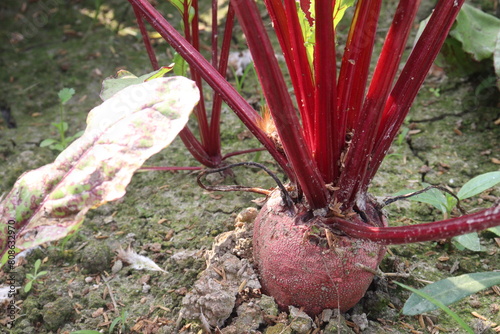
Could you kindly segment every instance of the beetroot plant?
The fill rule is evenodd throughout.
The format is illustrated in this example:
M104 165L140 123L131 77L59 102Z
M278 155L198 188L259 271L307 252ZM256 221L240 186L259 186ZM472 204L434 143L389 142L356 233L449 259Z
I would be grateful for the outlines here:
M363 296L388 245L441 239L500 225L500 206L437 222L390 228L379 204L368 194L368 187L398 131L464 0L440 0L402 69L398 70L419 1L401 0L398 6L374 71L370 74L370 64L382 0L358 0L342 57L337 64L336 26L349 1L264 0L288 68L295 97L294 103L281 71L255 0L230 0L222 50L219 55L214 38L211 61L205 60L196 41L198 1L175 1L183 16L185 38L146 0L130 0L145 37L144 19L169 42L190 66L194 82L183 78L156 78L157 74L129 78L134 84L107 95L105 103L89 112L85 133L61 153L53 163L24 174L0 201L0 212L6 223L0 224L0 266L14 267L14 257L19 251L61 238L75 231L81 224L88 210L123 196L133 174L148 158L168 145L179 132L193 155L206 166L219 166L224 157L220 154L219 129L220 104L224 100L270 153L286 175L288 183L269 193L267 201L256 219L254 233L254 255L264 291L273 296L281 307L295 304L313 316L326 308L349 309ZM242 28L254 61L269 113L261 116L224 77L232 21L236 18ZM200 142L185 128L190 112L205 95L201 92L203 79L216 93L209 122L202 101L195 110L200 126ZM158 68L151 48L146 39L147 48L154 67ZM213 0L213 12L217 9L217 0Z
M459 12L464 0L440 0L402 69L398 71L419 1L400 0L374 70L370 74L370 66L382 0L358 0L345 46L341 48L336 42L336 25L349 1L271 0L264 1L287 65L295 97L294 103L279 66L258 7L253 0L230 0L230 13L234 12L243 31L250 49L272 121L259 115L187 38L183 38L165 18L146 0L129 0L139 17L148 21L151 25L229 105L280 165L289 180L286 190L292 198L292 203L283 202L280 189L271 194L256 220L254 232L254 258L260 274L264 291L273 296L281 307L292 305L303 307L308 314L318 314L323 308L337 308L344 311L355 305L364 294L373 277L373 272L385 254L385 245L435 240L481 230L500 224L500 209L499 205L471 214L431 223L389 228L380 206L368 193L368 187L406 116L413 101ZM192 6L197 11L197 0L183 2L184 9ZM338 66L337 53L343 53Z

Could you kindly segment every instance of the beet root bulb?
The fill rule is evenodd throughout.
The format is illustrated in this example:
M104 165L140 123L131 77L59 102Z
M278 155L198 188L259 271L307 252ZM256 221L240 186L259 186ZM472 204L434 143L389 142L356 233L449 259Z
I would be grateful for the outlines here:
M343 312L353 307L364 295L373 279L374 274L365 268L376 270L386 251L384 246L365 240L330 234L330 241L318 236L323 228L313 227L311 223L300 223L298 217L290 217L283 208L279 192L274 192L264 206L255 220L253 242L254 256L260 276L263 292L274 297L281 309L291 306L301 307L311 316L318 315L324 309L338 309ZM383 216L371 202L367 202L367 209L365 213L370 221L382 226L387 226ZM350 220L364 224L358 215Z

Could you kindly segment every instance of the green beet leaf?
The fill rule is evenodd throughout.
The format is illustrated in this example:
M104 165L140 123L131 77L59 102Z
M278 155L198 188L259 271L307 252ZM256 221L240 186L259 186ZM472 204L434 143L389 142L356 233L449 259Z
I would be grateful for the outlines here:
M500 90L500 19L465 3L457 17L455 24L449 33L450 37L447 38L436 61L438 65L445 68L448 75L465 76L469 76L481 72L491 72L491 62L482 60L487 60L492 59L496 76L497 86ZM422 21L417 35L419 35L427 23L428 19Z
M477 292L495 285L500 284L500 272L482 272L478 273L467 274L455 277L449 278L430 284L419 290L430 296L445 305L449 305L466 297ZM406 302L403 308L404 315L415 315L434 310L439 307L414 293L410 297Z
M407 200L420 202L432 205L433 206L438 209L444 213L448 212L448 201L446 197L442 192L437 189L430 189L427 191L422 193L408 198ZM414 190L404 190L397 192L394 196L409 194L414 192ZM426 187L430 185L426 183L422 183L422 187Z
M500 226L498 226L496 227L490 228L487 230L497 235L498 236L500 236Z
M108 99L118 92L131 85L139 84L156 78L163 77L167 73L173 69L173 65L168 66L164 66L157 70L138 77L130 72L125 70L118 71L116 75L107 78L103 81L100 96L103 101Z
M480 240L477 232L474 232L466 234L457 236L452 239L455 243L456 242L463 247L473 251L481 251L482 249L480 244Z
M485 59L492 58L497 41L497 37L500 30L500 19L486 13L468 4L464 4L456 19L456 24L450 31L450 35L461 43L464 51L472 55L472 56L477 62Z
M500 171L494 171L496 172L491 172L480 175L473 178L466 183L459 191L457 195L460 200L472 197L500 183Z
M0 224L0 259L8 250L9 254L62 238L76 230L82 222L88 210L122 197L133 174L148 158L169 145L186 124L190 113L199 99L199 92L193 81L181 77L160 78L127 87L117 93L97 107L91 110L87 119L87 127L83 135L62 152L53 163L25 173L17 180L11 191L0 203L0 215L5 222L14 220L14 224ZM7 236L15 231L15 244Z

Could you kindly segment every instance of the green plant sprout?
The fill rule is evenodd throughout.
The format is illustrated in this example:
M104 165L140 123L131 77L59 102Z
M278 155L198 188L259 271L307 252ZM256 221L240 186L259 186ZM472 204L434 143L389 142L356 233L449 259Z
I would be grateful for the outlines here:
M395 143L398 145L396 146L401 146L407 137L409 133L410 130L409 127L405 126L403 127L402 127L395 141ZM386 158L393 157L402 157L403 155L399 153L389 153L391 154L387 154Z
M244 85L245 82L250 71L253 69L255 75L255 69L253 65L253 63L249 63L244 69L242 74L241 76L237 75L235 68L231 68L234 77L236 82L236 88L239 93L241 93L243 89Z
M458 202L477 195L488 189L493 187L500 183L500 170L479 175L466 182L458 192L456 197L447 192L443 192L436 188L431 188L426 191L407 198L410 200L429 204L440 210L446 219L451 214L452 209L457 206ZM475 251L480 251L481 249L477 232L471 233L459 236L453 238L454 243L460 250L466 248ZM396 196L410 194L414 191L410 190L402 190L396 194ZM500 228L496 227L488 229L492 232L498 234L500 233ZM429 187L430 185L422 182L422 186Z
M410 129L407 127L403 127L397 138L397 140L396 142L398 146L401 146L403 143L408 134Z
M40 147L48 147L53 150L62 152L71 142L82 135L83 131L78 132L72 136L67 137L66 133L68 129L68 123L64 121L64 117L65 111L64 106L72 97L75 93L75 90L72 88L64 88L58 92L58 94L60 105L60 117L59 122L52 122L51 125L56 128L59 134L59 139L48 138L44 140L40 143Z
M122 334L128 332L128 327L126 323L127 321L128 316L128 312L127 311L123 311L120 316L114 319L110 325L108 332L108 334L112 334L116 326L120 323L121 323L121 328L118 328L118 333ZM80 330L76 331L70 333L72 334L102 334L101 332L94 330Z
M121 315L113 320L113 321L110 325L109 330L109 334L113 333L113 331L116 325L120 323L121 323L121 327L119 329L119 333L126 333L128 328L127 324L128 312L126 311L122 311Z
M431 88L433 87L429 88L429 91L436 97L440 97L440 88Z
M39 269L41 265L41 260L39 259L35 262L34 266L34 270L33 274L28 273L26 276L29 280L27 284L25 285L24 290L27 293L31 290L34 283L41 277L47 274L47 271L42 271L38 272Z

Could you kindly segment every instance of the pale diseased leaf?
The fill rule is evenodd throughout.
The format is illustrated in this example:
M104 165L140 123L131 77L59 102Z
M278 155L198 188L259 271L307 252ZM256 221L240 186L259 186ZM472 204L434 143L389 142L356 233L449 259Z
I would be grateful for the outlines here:
M446 279L430 284L419 290L431 296L445 305L449 305L465 297L477 292L495 285L500 284L500 272L482 272L463 275ZM416 294L412 294L403 307L403 313L406 315L415 315L434 310L438 308L437 306Z
M117 252L117 257L122 261L130 265L132 269L141 270L147 270L158 271L167 272L162 269L153 261L147 257L138 254L133 250L129 248L125 250L121 248Z
M491 172L479 175L473 178L466 183L458 192L457 197L462 200L463 199L469 198L478 194L494 186L500 182L500 171L494 171L496 172Z
M87 120L87 127L84 134L59 155L53 163L23 174L17 181L10 193L0 203L0 214L6 222L13 220L15 224L0 224L0 257L9 249L16 247L21 250L27 249L49 241L60 239L78 228L88 210L122 197L133 174L148 158L170 144L187 122L189 114L199 99L199 93L194 82L182 77L157 79L127 87L89 112ZM15 246L7 237L12 229L16 234Z

